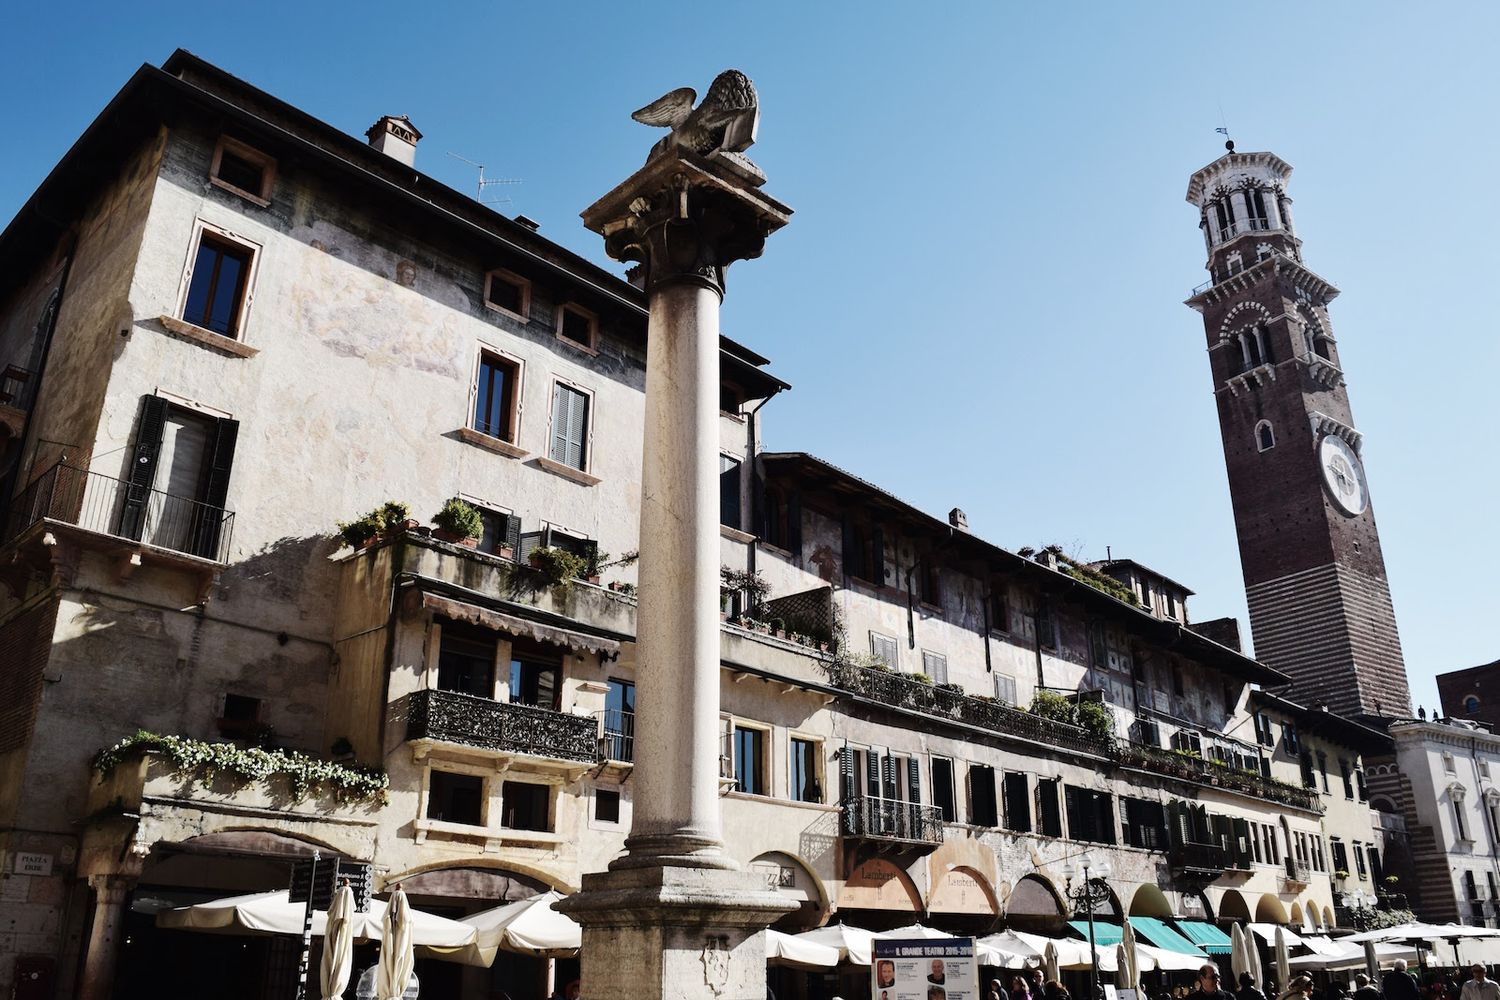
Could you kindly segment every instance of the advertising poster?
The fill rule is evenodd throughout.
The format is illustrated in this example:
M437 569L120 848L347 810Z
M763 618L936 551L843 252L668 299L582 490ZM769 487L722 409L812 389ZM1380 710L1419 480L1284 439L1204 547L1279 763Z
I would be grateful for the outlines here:
M872 1000L981 1000L973 938L951 938L908 940L876 938L873 943L872 978Z

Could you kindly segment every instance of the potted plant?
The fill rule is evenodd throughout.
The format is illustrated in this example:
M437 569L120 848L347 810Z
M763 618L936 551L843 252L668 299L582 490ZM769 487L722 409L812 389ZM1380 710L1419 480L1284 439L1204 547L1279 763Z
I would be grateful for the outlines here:
M474 506L456 496L448 499L437 513L433 515L432 520L436 528L435 536L444 541L472 548L477 546L478 539L483 535L483 521L478 511Z
M543 546L532 550L529 559L530 567L539 574L544 582L551 586L567 586L584 574L588 567L585 558L559 548Z
M352 522L336 522L339 536L344 543L355 549L368 547L416 524L409 520L410 506L404 502L389 501L370 511Z

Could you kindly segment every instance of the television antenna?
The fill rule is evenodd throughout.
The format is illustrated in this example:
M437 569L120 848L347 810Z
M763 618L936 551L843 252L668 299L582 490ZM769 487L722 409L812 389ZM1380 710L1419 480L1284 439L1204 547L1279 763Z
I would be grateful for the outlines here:
M476 199L480 204L491 205L509 205L513 201L508 197L499 197L486 200L485 195L486 189L493 186L519 184L523 181L518 178L486 178L484 174L485 168L483 164L453 152L449 151L448 156L468 164L477 169L478 175L476 194Z

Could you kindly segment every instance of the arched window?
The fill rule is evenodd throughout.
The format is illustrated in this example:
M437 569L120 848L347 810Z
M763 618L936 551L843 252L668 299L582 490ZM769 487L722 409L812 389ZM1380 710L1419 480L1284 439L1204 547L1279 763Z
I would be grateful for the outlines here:
M1239 334L1239 338L1245 370L1269 363L1271 359L1266 349L1267 339L1264 335L1264 329L1258 325L1249 328Z
M1478 697L1472 694L1467 696L1463 700L1463 706L1466 714L1471 716L1479 714L1480 701Z
M1262 420L1256 426L1255 432L1258 451L1263 452L1275 447L1275 438L1272 424L1268 421Z
M1233 235L1233 209L1227 196L1220 198L1213 202L1213 207L1217 224L1220 241L1225 240Z

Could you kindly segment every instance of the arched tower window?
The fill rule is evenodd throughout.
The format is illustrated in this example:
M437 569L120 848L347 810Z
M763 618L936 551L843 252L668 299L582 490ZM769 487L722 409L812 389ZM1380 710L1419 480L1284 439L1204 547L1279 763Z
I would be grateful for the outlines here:
M1480 701L1478 697L1472 694L1467 696L1463 700L1463 706L1466 714L1472 716L1477 715L1480 707Z
M1218 227L1220 241L1227 239L1233 235L1233 207L1226 194L1215 200L1212 205Z
M1255 433L1258 451L1263 452L1275 447L1275 438L1273 426L1269 421L1262 420L1256 424Z
M1262 190L1258 186L1245 189L1244 195L1249 216L1248 223L1250 229L1264 230L1269 228L1267 211Z
M1242 371L1268 363L1272 361L1268 348L1268 339L1264 327L1256 325L1241 332L1237 337L1241 348L1243 364Z

